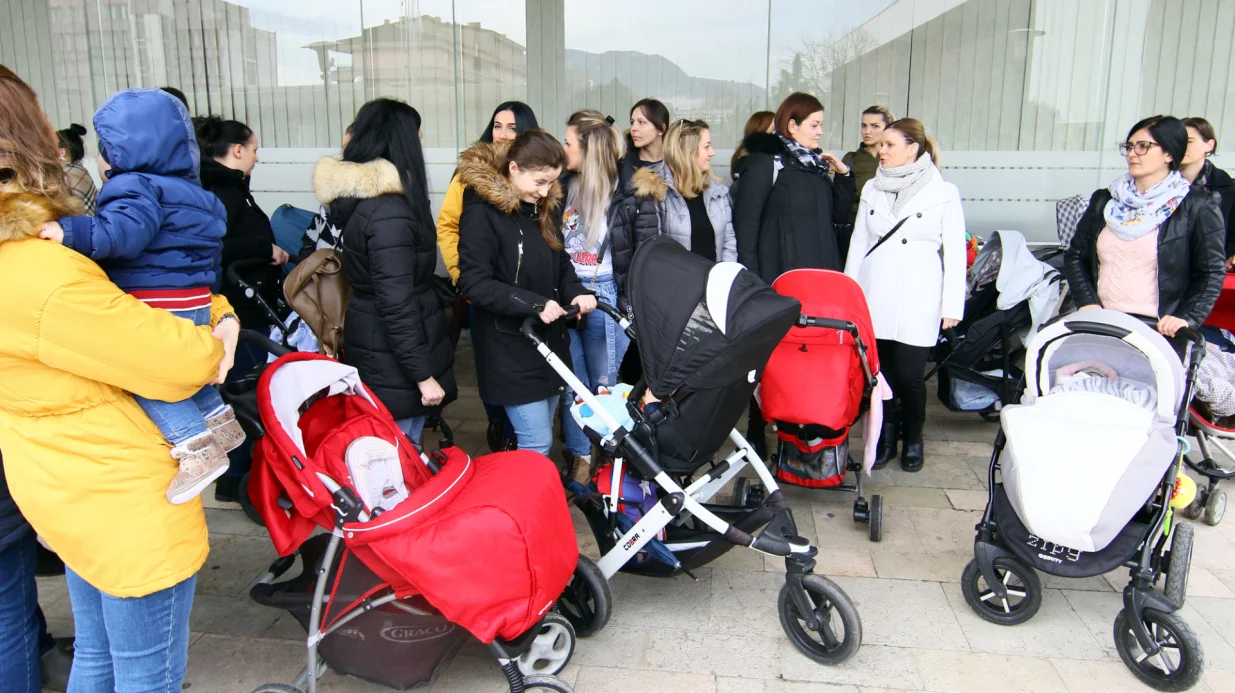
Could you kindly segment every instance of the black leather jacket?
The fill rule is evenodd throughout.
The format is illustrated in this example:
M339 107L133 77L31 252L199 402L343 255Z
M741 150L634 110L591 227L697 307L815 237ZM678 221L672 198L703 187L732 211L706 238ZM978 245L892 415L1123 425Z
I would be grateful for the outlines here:
M1216 194L1194 187L1158 232L1158 279L1159 315L1153 317L1174 316L1184 320L1193 328L1201 325L1208 316L1221 291L1225 275L1224 264L1225 230ZM1066 255L1065 270L1068 282L1077 306L1100 304L1096 289L1099 266L1096 243L1099 235L1106 225L1103 210L1112 196L1108 189L1100 189L1093 194Z

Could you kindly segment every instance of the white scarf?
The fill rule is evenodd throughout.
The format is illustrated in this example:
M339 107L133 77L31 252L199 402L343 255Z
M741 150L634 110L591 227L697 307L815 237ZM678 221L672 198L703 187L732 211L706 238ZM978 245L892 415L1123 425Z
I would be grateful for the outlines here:
M910 199L930 182L932 175L933 161L929 153L925 153L915 161L904 166L892 168L879 167L871 183L876 190L885 192L893 215L897 217Z

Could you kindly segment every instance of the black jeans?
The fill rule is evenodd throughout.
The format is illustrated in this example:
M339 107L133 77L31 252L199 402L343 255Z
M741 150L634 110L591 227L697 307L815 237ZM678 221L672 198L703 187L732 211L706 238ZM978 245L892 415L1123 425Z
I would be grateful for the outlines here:
M926 390L924 375L930 347L914 346L895 341L882 339L877 342L879 361L881 370L892 389L894 396L901 404L901 418L903 430L919 432L925 419Z

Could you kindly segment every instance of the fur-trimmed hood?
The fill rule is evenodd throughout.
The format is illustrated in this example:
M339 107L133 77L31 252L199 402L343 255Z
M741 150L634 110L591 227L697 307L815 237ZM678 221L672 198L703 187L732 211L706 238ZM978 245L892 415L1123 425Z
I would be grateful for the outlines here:
M22 192L20 193L0 193L0 243L13 240L19 240L37 236L43 224L63 217L81 214L81 206L73 199L53 199L40 195Z
M755 132L748 136L743 141L743 146L747 154L757 153L774 155L779 154L786 154L788 150L780 136L776 134L771 134L764 132Z
M461 155L457 172L460 182L469 190L473 191L479 199L491 205L503 214L509 215L519 211L522 197L502 168L510 143L488 143L478 142ZM561 221L559 213L563 196L560 181L555 181L551 187L549 195L540 202L539 218L542 234L559 234Z
M341 198L370 199L389 194L404 194L404 188L397 168L387 160L379 159L363 163L346 162L334 157L324 157L316 164L313 174L313 186L315 195L321 204L328 205Z
M658 202L662 201L667 195L669 188L667 181L653 169L646 167L636 169L631 178L631 186L635 196L649 197Z

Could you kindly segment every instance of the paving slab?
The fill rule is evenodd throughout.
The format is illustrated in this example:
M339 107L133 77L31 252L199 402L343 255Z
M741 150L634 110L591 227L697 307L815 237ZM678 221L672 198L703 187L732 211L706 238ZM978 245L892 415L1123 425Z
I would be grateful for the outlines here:
M956 618L940 583L858 578L836 578L836 582L854 602L862 622L864 643L894 647L969 650L970 646Z
M913 655L922 676L926 690L942 693L987 693L993 691L1004 693L1069 693L1066 685L1049 660L1042 658L1010 656L984 653L926 650L914 650Z
M973 612L965 601L959 584L943 585L948 598L973 651L1006 655L1098 660L1105 658L1105 652L1079 615L1072 608L1069 602L1059 590L1044 589L1040 611L1030 621L1014 626L1003 626L986 621Z

